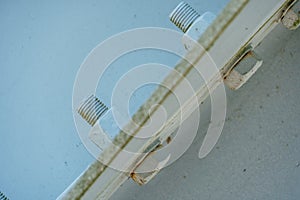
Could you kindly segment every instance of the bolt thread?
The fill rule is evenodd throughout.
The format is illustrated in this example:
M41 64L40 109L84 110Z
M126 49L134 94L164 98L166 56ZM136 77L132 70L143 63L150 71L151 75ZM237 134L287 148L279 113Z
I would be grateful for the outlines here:
M8 196L7 198L0 190L0 200L9 200Z
M169 17L172 22L185 33L200 15L194 10L191 6L184 2L182 2L178 4L178 5L172 12Z
M93 95L92 95L86 99L80 106L78 109L78 112L81 116L84 119L92 126L96 123L99 118L108 110L108 107L104 104L96 97Z

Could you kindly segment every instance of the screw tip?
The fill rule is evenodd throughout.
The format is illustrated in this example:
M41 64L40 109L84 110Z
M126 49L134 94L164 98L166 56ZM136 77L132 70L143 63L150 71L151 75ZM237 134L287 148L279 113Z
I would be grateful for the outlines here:
M84 119L92 126L96 123L99 118L108 110L108 107L104 104L96 97L93 95L91 95L85 100L83 102L79 107L77 111L81 116Z
M188 4L184 2L180 2L174 10L170 13L169 17L172 22L185 33L200 15Z

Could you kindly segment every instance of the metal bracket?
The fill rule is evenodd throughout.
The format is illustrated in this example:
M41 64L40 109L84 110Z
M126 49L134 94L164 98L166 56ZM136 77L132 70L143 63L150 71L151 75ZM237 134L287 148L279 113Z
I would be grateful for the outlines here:
M168 159L165 160L161 162L158 161L160 160L156 158L156 152L150 152L145 158L134 170L131 174L131 178L137 183L140 185L143 185L147 183L158 174L159 171L167 164L168 160Z
M248 81L261 66L263 62L263 60L253 51L251 46L246 49L246 50L235 62L231 67L228 74L224 76L224 82L230 89L235 90L239 89L242 86ZM250 69L243 73L241 73L236 69L239 68L245 68ZM252 59L254 59L254 64L246 62Z

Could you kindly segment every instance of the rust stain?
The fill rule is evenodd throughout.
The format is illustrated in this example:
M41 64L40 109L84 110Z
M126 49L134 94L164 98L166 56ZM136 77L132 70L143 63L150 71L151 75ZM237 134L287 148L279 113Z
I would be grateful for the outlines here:
M136 174L137 173L132 172L130 175L131 178L137 183L139 184L137 185L141 185L140 186L145 184L145 180L141 177Z
M169 136L166 140L167 144L169 144L172 140L173 139Z

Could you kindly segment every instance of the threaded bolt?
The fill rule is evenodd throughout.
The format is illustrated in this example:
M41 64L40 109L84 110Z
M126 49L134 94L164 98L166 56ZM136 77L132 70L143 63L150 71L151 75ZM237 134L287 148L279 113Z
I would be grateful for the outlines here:
M8 196L7 198L0 190L0 200L9 200Z
M182 2L178 4L178 5L172 12L169 16L170 20L179 28L185 33L200 15L194 10L191 6L184 2Z
M80 106L77 111L81 116L84 119L92 126L96 123L99 118L108 110L108 107L104 104L96 97L93 95L92 95L86 99Z

